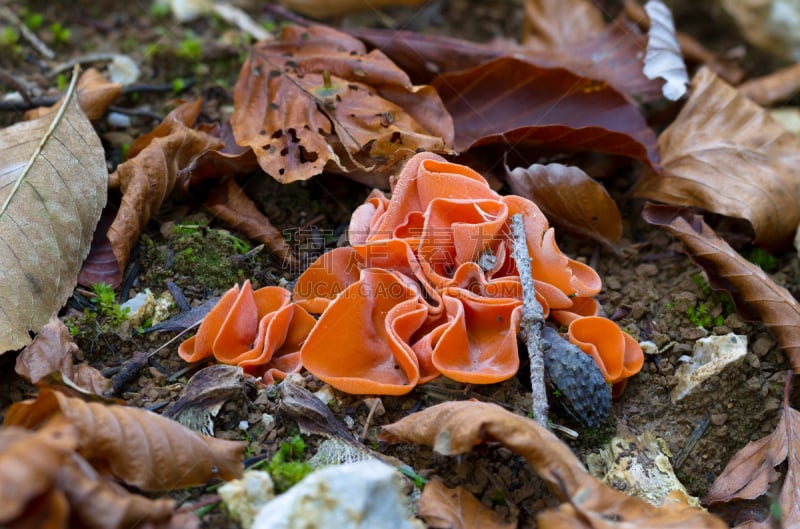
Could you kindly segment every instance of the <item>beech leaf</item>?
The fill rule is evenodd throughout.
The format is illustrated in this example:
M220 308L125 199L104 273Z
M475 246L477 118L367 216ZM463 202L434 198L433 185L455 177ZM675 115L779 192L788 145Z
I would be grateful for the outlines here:
M516 528L516 524L503 521L501 516L484 505L464 487L449 489L439 479L435 478L426 484L417 503L418 516L423 519L429 528L444 529L509 529Z
M800 480L797 476L800 472L800 412L791 407L788 402L789 377L786 389L781 418L774 432L756 441L751 442L733 456L723 471L713 483L703 502L709 504L744 499L753 499L767 493L771 484L781 475L774 469L787 461L787 469L779 497L779 502L781 509L781 526L788 528L800 526Z
M103 376L98 370L86 364L73 365L73 355L80 349L71 339L68 329L55 314L37 336L17 357L15 371L27 381L35 384L44 379L53 372L57 372L74 383L81 388L91 393L102 394L110 389L111 381Z
M543 68L514 57L502 57L466 71L441 75L432 82L453 118L456 131L455 148L460 151L484 145L507 144L519 149L521 143L552 151L596 151L638 159L655 168L659 165L656 138L633 102L606 83L579 76L564 68Z
M34 428L56 415L62 415L80 432L77 452L95 467L105 469L118 479L143 490L156 491L203 484L214 478L227 480L240 477L243 471L241 459L244 444L200 435L171 420L145 410L117 405L105 405L95 402L87 402L44 387L35 399L12 404L6 415L4 425Z
M648 36L647 53L644 60L644 75L650 79L662 78L666 81L663 87L663 93L666 98L673 101L677 100L685 94L689 80L675 31L671 13L668 7L659 0L650 0L645 4L644 8L650 20L650 28Z
M523 43L527 45L548 48L562 48L575 43L594 36L605 29L605 24L602 12L588 0L526 0L524 4L525 14L525 21Z
M622 219L616 204L603 186L577 167L553 163L547 165L533 164L527 168L520 167L510 170L506 167L507 180L514 194L528 198L535 202L545 214L549 221L575 233L615 246L620 242L622 231Z
M414 87L406 74L379 51L367 52L360 41L332 29L319 26L305 28L289 26L284 29L279 41L264 40L256 43L242 69L234 91L234 111L231 122L237 143L253 149L263 170L282 183L308 179L326 169L344 173L359 172L386 172L418 151L449 152L453 134L452 121L435 91L428 86Z
M741 314L748 319L753 319L752 315L757 314L776 336L795 373L800 373L800 303L784 288L778 285L759 267L746 260L734 250L709 227L700 216L685 208L647 204L642 214L647 222L660 226L680 240L692 260L706 271L710 285L717 290L724 290L730 294Z
M37 496L44 493L54 485L55 474L68 458L78 441L78 434L74 427L64 421L52 423L37 432L14 427L0 429L0 524L5 525L22 514L29 502Z
M766 111L742 95L704 66L694 75L689 99L675 120L658 138L663 175L648 174L637 184L635 192L637 196L672 204L697 207L716 213L749 221L753 227L757 243L769 246L778 246L791 240L800 221L800 140L773 120Z
M0 150L3 154L0 164L0 239L2 246L0 253L0 353L26 346L31 340L29 332L37 332L64 303L74 290L81 264L88 253L94 230L106 201L107 174L104 150L91 124L78 106L75 95L76 74L65 97L65 103L56 112L0 130Z
M80 107L89 120L96 120L103 116L111 105L122 93L122 84L111 82L95 68L89 68L79 77L77 87L77 96ZM63 101L63 99L51 107L40 107L29 110L25 114L25 119L34 119L45 115L58 109Z
M513 414L494 404L473 401L445 403L428 408L385 427L381 436L384 440L395 441L404 440L428 445L442 455L456 455L468 452L479 442L496 441L527 460L549 487L556 498L564 502L557 511L546 510L537 517L541 527L627 528L646 527L653 528L720 529L728 527L722 520L671 496L659 506L654 506L639 498L635 498L613 489L591 476L571 450L553 434L529 419ZM551 523L553 516L561 517L558 523Z

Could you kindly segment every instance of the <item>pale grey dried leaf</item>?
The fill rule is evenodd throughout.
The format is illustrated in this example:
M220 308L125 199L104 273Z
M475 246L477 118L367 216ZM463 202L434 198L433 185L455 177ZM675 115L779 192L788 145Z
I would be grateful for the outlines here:
M21 348L31 342L30 332L38 332L65 302L74 288L81 265L89 250L94 230L106 201L107 174L104 151L99 138L76 102L74 80L66 96L66 103L56 112L0 130L0 150L3 154L0 164L0 353Z
M643 6L650 19L650 28L648 36L647 51L644 61L644 74L648 79L663 78L666 82L662 88L663 93L666 98L673 101L677 100L685 94L689 80L688 75L677 39L674 25L670 9L660 0L650 0Z

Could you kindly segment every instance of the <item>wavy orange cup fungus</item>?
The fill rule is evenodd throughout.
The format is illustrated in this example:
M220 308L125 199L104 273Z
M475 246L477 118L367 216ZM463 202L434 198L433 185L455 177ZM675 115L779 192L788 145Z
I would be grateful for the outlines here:
M217 304L204 319L196 335L183 342L179 347L179 356L186 362L196 362L213 356L217 361L228 364L241 365L248 373L262 375L265 383L273 383L276 374L280 379L293 372L298 372L302 367L299 350L317 321L298 305L290 302L291 293L284 288L268 286L254 291L248 279L241 288L237 285L224 294Z
M221 361L245 366L282 374L303 366L318 378L343 391L356 394L402 394L440 375L466 383L495 383L512 377L519 367L517 337L522 304L522 288L511 252L509 218L522 213L536 293L546 316L570 328L567 337L596 361L604 376L620 392L626 379L640 370L643 357L640 346L612 322L598 316L599 306L593 298L601 289L601 280L593 269L564 255L556 244L555 233L538 207L527 198L497 195L479 173L430 153L416 154L393 181L391 198L376 190L353 212L349 229L350 247L338 248L321 256L297 279L291 301L287 292L274 286L252 291L248 283L227 293L206 318L196 336L181 345L180 355L189 362L212 356ZM321 315L316 322L308 313Z

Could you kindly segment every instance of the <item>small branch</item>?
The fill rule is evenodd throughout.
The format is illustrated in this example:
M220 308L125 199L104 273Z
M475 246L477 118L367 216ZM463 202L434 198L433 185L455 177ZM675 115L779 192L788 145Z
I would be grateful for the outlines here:
M49 60L53 60L55 57L55 53L46 46L8 7L2 6L0 9L0 18L4 19L18 28L23 38L28 41L35 50Z
M544 325L544 319L543 308L536 298L534 281L532 274L530 257L528 250L522 215L517 213L511 217L511 228L513 240L512 256L516 264L523 290L523 304L520 328L520 334L527 347L530 364L530 377L532 389L532 408L534 420L541 426L548 429L548 406L547 395L545 386L543 354L541 348L541 331Z

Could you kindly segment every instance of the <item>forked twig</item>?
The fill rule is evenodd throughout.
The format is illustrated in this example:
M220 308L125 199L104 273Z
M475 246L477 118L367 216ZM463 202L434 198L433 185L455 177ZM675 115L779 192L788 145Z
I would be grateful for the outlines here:
M548 406L547 395L545 386L543 353L541 347L541 332L544 325L544 319L543 308L536 298L535 289L522 215L516 214L510 217L513 242L512 256L516 264L523 290L523 303L520 327L520 335L525 343L527 348L530 364L530 377L532 389L532 410L534 420L542 427L548 429Z

